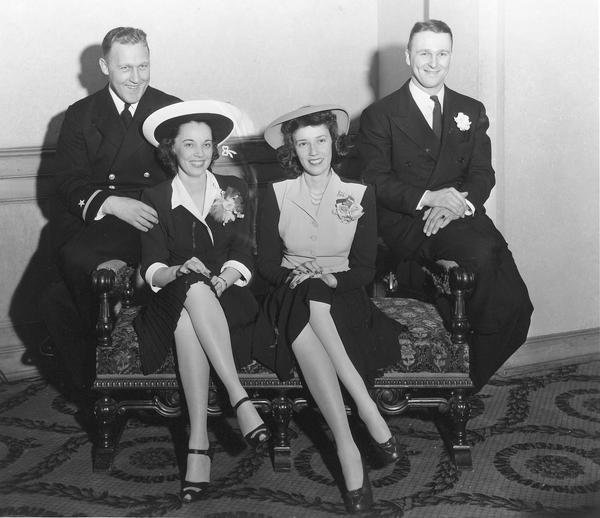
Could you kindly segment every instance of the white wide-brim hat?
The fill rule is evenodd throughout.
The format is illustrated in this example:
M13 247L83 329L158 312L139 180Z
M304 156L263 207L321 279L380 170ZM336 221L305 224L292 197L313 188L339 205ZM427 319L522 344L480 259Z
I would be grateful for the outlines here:
M307 115L324 111L329 111L333 112L337 120L338 134L341 135L348 132L349 124L349 114L344 108L338 105L329 104L325 105L311 105L305 106L284 115L276 119L267 126L264 135L266 142L276 150L284 144L284 139L281 130L281 125L285 122Z
M145 138L156 148L159 144L160 140L172 134L174 129L186 122L193 120L202 121L211 127L213 141L216 145L220 145L230 136L235 124L234 120L229 116L232 106L225 102L213 100L193 100L175 103L159 109L147 117L143 124L142 129Z

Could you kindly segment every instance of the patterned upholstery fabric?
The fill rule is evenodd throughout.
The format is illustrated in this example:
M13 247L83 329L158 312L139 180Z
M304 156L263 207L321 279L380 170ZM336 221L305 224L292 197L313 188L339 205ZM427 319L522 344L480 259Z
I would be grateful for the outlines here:
M409 328L408 332L400 336L398 346L402 349L401 361L385 370L385 376L395 373L416 373L420 372L437 373L469 373L468 346L459 347L453 344L448 333L444 327L441 318L433 305L421 301L405 298L374 298L374 303L386 314ZM141 371L137 336L133 328L133 321L140 307L123 308L118 317L112 335L113 345L109 347L97 347L97 375L140 375ZM256 362L240 369L241 374L275 376L272 372ZM175 372L173 355L171 353L157 374L167 374Z

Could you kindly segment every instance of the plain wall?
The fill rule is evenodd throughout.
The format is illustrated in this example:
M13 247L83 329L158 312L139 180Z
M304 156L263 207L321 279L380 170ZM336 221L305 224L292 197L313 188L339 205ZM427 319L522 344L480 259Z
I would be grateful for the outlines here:
M354 117L376 96L369 81L372 55L377 45L377 3L371 0L219 0L173 0L169 2L153 0L108 0L101 2L82 2L78 0L21 0L3 3L0 37L0 55L5 73L0 86L0 108L11 122L10 130L0 133L0 148L51 144L56 141L55 131L45 139L46 126L51 118L76 100L87 95L88 91L80 81L82 52L99 45L105 33L113 27L130 25L144 29L147 34L151 53L151 85L185 99L214 98L229 101L246 111L261 133L269 122L284 113L307 104L337 103L346 107ZM84 67L93 89L102 80L97 71L97 58L86 53Z

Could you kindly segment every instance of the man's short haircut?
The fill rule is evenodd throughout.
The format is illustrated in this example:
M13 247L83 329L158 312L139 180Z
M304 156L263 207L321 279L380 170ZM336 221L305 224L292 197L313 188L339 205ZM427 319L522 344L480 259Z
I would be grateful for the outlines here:
M453 37L452 32L450 28L445 22L439 20L431 19L429 20L415 23L410 33L409 39L407 47L410 51L412 40L414 35L421 32L430 31L436 33L444 33L449 34L452 42L453 42Z
M148 48L147 37L146 33L141 29L130 27L118 27L110 30L105 36L102 42L102 49L104 57L106 57L110 51L112 46L114 43L127 44L134 44L141 43Z

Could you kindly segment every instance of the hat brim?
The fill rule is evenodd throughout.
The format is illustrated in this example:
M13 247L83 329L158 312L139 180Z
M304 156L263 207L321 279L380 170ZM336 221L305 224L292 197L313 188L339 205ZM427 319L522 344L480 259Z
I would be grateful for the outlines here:
M208 124L211 129L213 142L218 145L222 144L232 133L235 123L227 114L228 108L227 104L220 101L208 100L196 100L194 101L184 101L166 106L152 113L144 122L142 128L143 134L150 144L157 147L162 139L173 135L179 126L192 120Z
M307 115L324 111L332 111L336 117L338 130L338 134L344 134L348 132L349 126L349 114L344 108L338 105L328 104L330 105L313 105L305 106L284 115L276 119L267 126L264 135L265 140L272 148L277 149L284 144L284 139L281 130L281 125L285 122Z

